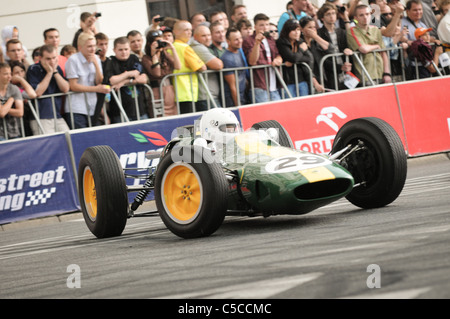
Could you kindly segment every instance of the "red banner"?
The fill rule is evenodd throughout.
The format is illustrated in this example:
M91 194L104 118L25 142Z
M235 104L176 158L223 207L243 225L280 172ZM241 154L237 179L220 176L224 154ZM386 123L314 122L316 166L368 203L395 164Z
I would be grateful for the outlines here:
M397 84L397 89L402 116L410 155L421 155L446 151L450 150L450 78L435 78L428 80L417 81Z
M271 103L239 108L243 128L247 129L257 122L267 120L276 120L285 127L294 143L296 148L315 153L329 153L335 136L339 128L345 123L353 119L363 117L377 117L383 119L391 125L397 132L405 145L404 133L397 101L394 85L376 87L339 92L320 95L303 97Z

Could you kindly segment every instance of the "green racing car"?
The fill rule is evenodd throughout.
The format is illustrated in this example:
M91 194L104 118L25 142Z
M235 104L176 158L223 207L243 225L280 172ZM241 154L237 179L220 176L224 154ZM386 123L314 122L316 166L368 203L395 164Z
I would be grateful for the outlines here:
M226 216L268 216L281 214L296 215L305 214L345 197L356 206L363 208L374 208L386 206L395 200L402 190L406 179L407 165L405 150L399 136L389 124L379 118L360 118L348 122L338 131L330 155L319 155L295 149L287 131L277 122L272 120L255 123L250 130L243 132L234 113L224 108L215 108L204 113L194 125L178 128L178 134L159 152L151 151L146 154L149 159L159 159L156 166L147 167L145 174L130 174L128 169L123 169L115 152L107 145L86 148L79 162L78 177L80 202L85 222L92 233L99 238L118 236L123 232L128 218L135 216L135 212L153 190L158 213L168 229L181 238L193 238L211 235L220 227ZM144 179L145 183L138 188L126 186L126 177ZM134 201L129 205L128 192L137 192Z

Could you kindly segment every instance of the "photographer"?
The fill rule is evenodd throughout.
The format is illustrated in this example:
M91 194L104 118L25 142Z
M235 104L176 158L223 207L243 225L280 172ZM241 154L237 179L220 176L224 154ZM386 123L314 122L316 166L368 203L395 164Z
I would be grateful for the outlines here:
M81 33L86 32L84 33L89 33L94 35L98 33L95 24L98 18L102 16L100 12L89 13L91 12L83 12L80 16L80 28L75 34L72 42L72 46L76 48L77 51L78 49L78 38Z
M316 50L313 50L313 54L317 60L315 64L316 66L324 56L330 53L343 53L347 56L353 55L353 51L348 48L346 33L346 30L341 28L336 27L337 15L339 14L336 6L330 3L326 3L318 10L318 18L323 23L323 27L317 30L317 35L329 44L326 44L319 39L318 45ZM325 60L324 67L324 75L325 87L335 90L337 89L341 90L347 88L344 83L344 73L351 71L352 66L349 59L347 59L341 56L339 56L334 60L330 58ZM335 64L337 74L334 74L334 64ZM345 24L350 28L350 23ZM337 83L335 83L335 78L336 76ZM341 7L346 11L345 7Z
M142 64L144 68L144 72L148 75L154 96L155 100L161 99L160 88L161 81L167 74L172 74L174 69L180 70L181 66L180 61L172 42L163 40L163 32L159 30L150 30L147 34L146 38L145 53L144 57L142 59ZM166 79L162 86L164 101L164 116L176 115L177 111L175 103L175 92L170 80ZM150 113L152 116L152 108Z
M292 8L282 14L278 22L277 28L281 32L285 22L290 19L295 19L299 21L304 17L308 15L311 17L315 18L317 9L313 6L309 0L292 0Z
M328 1L324 4L330 3L334 5L336 7L337 17L335 24L335 27L338 28L345 30L350 28L350 22L349 11L346 6L342 4L341 0L326 0ZM321 22L320 19L319 17L319 21ZM368 2L373 1L371 0Z

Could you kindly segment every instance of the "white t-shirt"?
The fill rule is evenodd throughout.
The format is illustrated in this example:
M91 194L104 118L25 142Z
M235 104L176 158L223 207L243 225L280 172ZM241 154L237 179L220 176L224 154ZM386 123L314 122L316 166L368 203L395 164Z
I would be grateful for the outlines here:
M273 68L268 68L269 72L268 74L269 80L269 91L275 91L277 90L276 83L276 78L275 73ZM267 39L263 39L262 43L264 44L267 57L270 62L272 62L270 47Z
M66 76L67 80L77 78L80 85L91 86L95 86L96 71L94 63L88 62L81 52L72 55L67 61L65 66ZM69 114L70 110L74 113L84 114L87 115L89 110L89 115L94 115L97 100L97 96L95 92L91 92L87 93L76 93L69 95L65 103L65 112ZM101 66L100 58L96 55L98 65ZM86 108L86 99L88 103ZM71 110L69 107L71 104Z

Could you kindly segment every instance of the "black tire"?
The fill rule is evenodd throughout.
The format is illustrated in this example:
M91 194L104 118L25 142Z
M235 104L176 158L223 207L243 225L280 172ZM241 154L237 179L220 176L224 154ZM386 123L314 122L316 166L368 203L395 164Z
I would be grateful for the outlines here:
M288 133L285 129L278 121L274 120L266 120L268 121L264 121L256 123L252 125L252 128L257 129L264 129L273 128L278 129L279 134L279 138L278 143L282 146L288 147L290 148L294 148L294 145Z
M109 146L95 146L86 149L83 154L79 162L78 175L79 199L85 221L90 231L98 238L103 238L117 236L121 235L126 224L128 212L128 200L126 183L122 167L116 154Z
M155 178L155 200L161 218L168 229L178 236L184 238L194 238L208 236L214 233L222 224L225 216L227 207L228 185L225 175L220 164L216 162L208 150L198 146L176 146L165 155L158 165Z
M394 129L386 122L378 118L360 118L348 122L339 130L335 138L332 150L332 154L342 149L346 146L350 144L354 146L358 144L358 141L362 141L365 147L361 150L354 152L344 159L341 163L353 176L356 184L366 181L365 184L354 188L346 197L350 202L359 207L364 208L376 208L385 206L393 202L399 195L404 187L407 171L407 160L405 150L400 138Z

